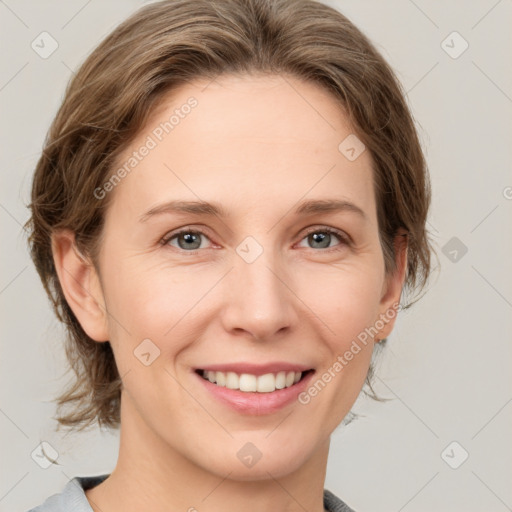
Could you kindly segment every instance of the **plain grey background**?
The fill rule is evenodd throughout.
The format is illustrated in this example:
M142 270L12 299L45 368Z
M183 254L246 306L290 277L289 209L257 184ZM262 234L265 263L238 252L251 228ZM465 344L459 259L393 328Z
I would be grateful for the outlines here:
M407 312L402 312L378 367L377 392L393 400L382 404L360 398L353 410L365 416L334 432L325 485L359 512L481 511L497 512L512 510L512 376L511 367L512 289L511 253L512 175L511 170L512 136L512 1L340 0L327 2L345 14L372 39L402 81L421 136L431 173L433 201L429 224L440 263L425 297ZM118 434L93 430L82 434L55 433L53 398L68 379L62 345L62 330L53 315L29 255L21 226L27 219L31 178L47 129L63 97L67 80L104 36L145 2L133 0L65 0L54 1L0 0L1 65L0 69L1 151L0 221L2 237L0 280L1 326L1 369L0 420L1 442L0 511L27 510L63 488L71 477L109 473L117 462ZM40 467L31 456L43 440L57 449L60 466ZM45 59L30 46L44 37L47 52L53 41L41 33L46 31L59 46Z

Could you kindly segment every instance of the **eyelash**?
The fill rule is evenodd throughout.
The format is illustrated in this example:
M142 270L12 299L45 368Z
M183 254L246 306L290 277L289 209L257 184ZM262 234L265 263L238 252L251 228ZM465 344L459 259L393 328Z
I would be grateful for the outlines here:
M320 226L309 229L300 240L301 241L312 233L326 233L337 236L342 244L338 246L322 249L318 249L317 251L326 252L330 252L342 250L343 247L352 245L352 239L342 231L328 226ZM200 229L186 227L174 232L170 233L161 239L160 244L165 247L173 239L182 234L199 234L209 239L208 235ZM191 251L187 251L180 248L173 247L173 249L193 255L204 249L198 249ZM315 251L312 247L311 250Z

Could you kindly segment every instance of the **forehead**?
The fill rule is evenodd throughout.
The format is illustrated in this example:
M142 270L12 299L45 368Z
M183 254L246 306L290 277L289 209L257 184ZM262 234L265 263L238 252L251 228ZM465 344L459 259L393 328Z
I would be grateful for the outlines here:
M123 166L144 146L149 147L114 191L120 202L128 202L135 213L142 213L142 209L164 200L181 199L194 200L201 199L236 206L240 214L249 209L262 212L275 204L292 205L302 198L333 197L350 200L365 207L369 214L375 210L370 156L366 150L353 162L340 153L339 144L354 133L335 97L317 85L287 76L233 76L227 75L208 82L199 80L177 88L164 96L136 138L118 160L116 168Z

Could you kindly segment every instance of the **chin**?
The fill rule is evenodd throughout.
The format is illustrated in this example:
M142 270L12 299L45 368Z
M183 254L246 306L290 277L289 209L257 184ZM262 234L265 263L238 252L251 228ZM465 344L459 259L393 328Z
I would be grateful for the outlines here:
M217 450L209 451L210 459L200 464L208 471L216 474L223 478L229 474L229 479L236 481L255 481L268 480L271 476L275 478L281 478L297 471L303 466L315 451L312 445L310 450L306 449L306 442L302 439L295 439L290 442L284 442L277 438L275 444L264 436L268 436L268 432L261 432L260 436L252 435L244 439L254 439L254 442L241 440L240 438L233 442L234 448L226 446L224 451L220 446Z

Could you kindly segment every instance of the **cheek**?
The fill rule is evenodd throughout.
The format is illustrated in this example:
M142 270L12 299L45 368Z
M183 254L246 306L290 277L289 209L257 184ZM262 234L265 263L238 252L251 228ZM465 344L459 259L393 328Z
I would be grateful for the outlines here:
M146 339L152 340L165 360L179 352L193 335L189 330L202 324L198 315L204 314L204 307L208 308L208 293L218 278L206 272L202 273L190 267L169 268L153 267L149 268L142 265L131 264L127 265L119 265L107 289L107 305L110 313L109 328L114 344L122 347L120 355L129 365L131 353Z
M338 352L345 349L346 345L350 345L351 341L372 325L378 315L382 277L376 270L377 266L359 264L355 265L333 266L323 267L316 272L311 272L303 276L298 283L297 294L317 318L323 326L322 330L332 349Z
M187 269L173 269L148 266L141 257L119 263L112 273L115 277L107 282L107 298L112 311L116 311L135 332L144 329L158 332L159 337L170 328L179 318L183 317L191 306L189 303L201 292L200 282L193 274L186 276L191 271Z

